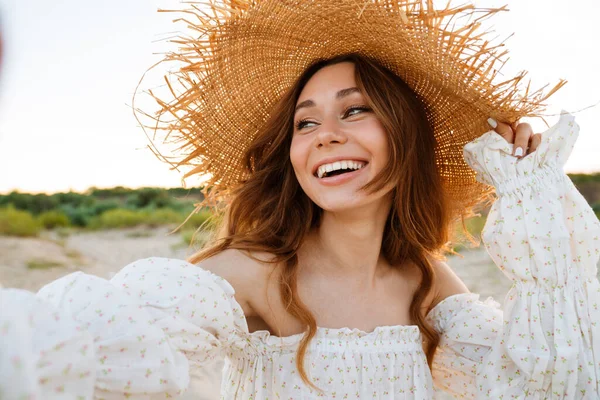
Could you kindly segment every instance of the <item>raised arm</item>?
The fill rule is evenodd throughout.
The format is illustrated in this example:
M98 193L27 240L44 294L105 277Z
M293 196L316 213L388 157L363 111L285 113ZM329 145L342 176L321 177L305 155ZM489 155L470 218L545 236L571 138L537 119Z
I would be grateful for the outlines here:
M600 286L596 278L597 264L600 253L600 224L590 207L562 170L578 136L578 127L568 113L554 126L542 134L542 141L536 151L521 159L512 156L512 145L493 130L464 146L464 158L476 172L478 181L494 185L498 197L491 209L482 234L484 245L496 265L514 282L506 298L503 313L468 294L454 296L441 303L429 315L443 335L440 356L434 369L436 384L460 397L469 398L598 398L598 378L600 374L600 314Z

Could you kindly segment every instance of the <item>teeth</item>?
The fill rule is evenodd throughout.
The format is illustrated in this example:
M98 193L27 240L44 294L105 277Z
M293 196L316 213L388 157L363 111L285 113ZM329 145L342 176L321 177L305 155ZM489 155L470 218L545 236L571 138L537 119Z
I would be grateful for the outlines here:
M342 169L350 169L357 170L362 168L366 165L364 162L348 160L335 161L337 162L322 165L318 168L317 173L318 178L322 178L325 174L330 172Z

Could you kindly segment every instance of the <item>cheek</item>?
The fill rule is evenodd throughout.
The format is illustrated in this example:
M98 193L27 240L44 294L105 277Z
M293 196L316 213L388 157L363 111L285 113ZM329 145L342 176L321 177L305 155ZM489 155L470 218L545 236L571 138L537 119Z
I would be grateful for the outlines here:
M369 141L371 149L371 153L374 155L377 162L378 167L382 168L387 164L390 154L390 147L388 141L388 136L382 126L377 120L371 130L372 134Z
M308 159L308 155L307 146L301 138L294 137L291 144L290 149L290 161L291 163L297 178L301 183L304 178L303 177L306 171L306 167Z
M388 140L384 136L379 144L380 153L382 154L381 161L382 161L385 166L389 160L390 154Z

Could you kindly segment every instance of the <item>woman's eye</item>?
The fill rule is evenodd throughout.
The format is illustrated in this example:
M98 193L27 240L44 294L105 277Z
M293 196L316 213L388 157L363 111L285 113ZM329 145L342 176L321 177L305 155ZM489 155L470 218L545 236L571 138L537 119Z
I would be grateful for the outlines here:
M344 117L348 117L354 115L359 114L363 112L368 112L372 110L369 107L365 106L352 106L347 109L344 115Z
M347 118L351 116L366 112L372 111L371 107L365 106L351 106L344 111L343 118ZM310 128L314 126L318 125L318 123L307 119L303 119L295 123L296 130L300 130L306 128Z
M296 129L298 130L302 129L306 127L310 124L314 124L314 122L307 120L301 120L296 123Z

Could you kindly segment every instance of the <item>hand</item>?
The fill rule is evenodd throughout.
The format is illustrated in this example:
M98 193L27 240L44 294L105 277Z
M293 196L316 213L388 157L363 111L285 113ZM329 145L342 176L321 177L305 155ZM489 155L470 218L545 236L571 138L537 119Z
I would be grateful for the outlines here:
M497 121L489 117L488 122L491 127L509 143L514 144L513 151L513 155L518 158L522 158L534 152L541 142L541 134L534 134L530 125L526 123L518 123L518 121L511 125ZM520 149L522 153L518 153Z

